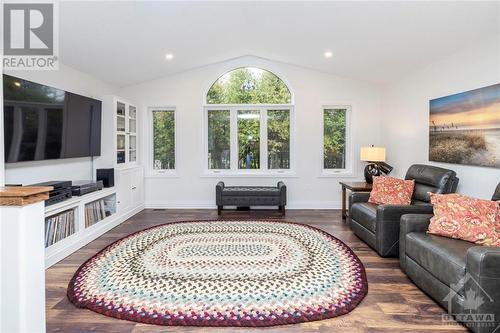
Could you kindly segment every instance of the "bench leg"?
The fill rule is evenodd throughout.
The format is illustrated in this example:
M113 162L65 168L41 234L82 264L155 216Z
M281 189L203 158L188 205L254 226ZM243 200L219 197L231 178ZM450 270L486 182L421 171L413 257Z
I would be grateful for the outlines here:
M221 216L222 214L223 206L219 205L218 208L218 215Z

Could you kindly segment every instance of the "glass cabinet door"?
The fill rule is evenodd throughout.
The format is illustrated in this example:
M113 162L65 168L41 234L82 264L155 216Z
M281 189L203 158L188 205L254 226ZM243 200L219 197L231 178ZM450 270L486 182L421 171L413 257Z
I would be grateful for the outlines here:
M117 132L125 132L125 104L118 102L117 105L117 111L116 109L117 117Z
M136 135L134 135L130 134L129 139L129 162L135 162L137 159L137 139Z
M125 165L132 162L132 163L137 161L137 109L136 107L125 102L116 101L116 163Z
M126 133L125 135L126 127L126 108L125 104L121 102L117 102L116 107L116 164L122 164L126 162Z
M118 164L125 163L125 144L126 138L125 134L117 134L117 162Z
M129 108L129 132L130 134L134 134L138 131L136 129L137 123L137 114L136 107L130 105Z

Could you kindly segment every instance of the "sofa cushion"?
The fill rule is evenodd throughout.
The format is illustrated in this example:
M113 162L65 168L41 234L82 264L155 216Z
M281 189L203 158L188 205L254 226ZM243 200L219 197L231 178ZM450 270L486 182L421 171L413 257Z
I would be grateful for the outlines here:
M378 204L387 204L410 205L414 187L414 180L405 180L387 176L377 176L373 178L373 187L368 202Z
M223 188L222 192L223 196L280 196L280 189L276 187L260 186L247 186L249 187L241 186L229 186Z
M447 237L460 239L486 246L500 246L500 204L494 201L478 199L458 194L431 194L431 201L434 211L434 215L431 219L428 231L430 233Z
M459 281L465 275L466 267L466 254L468 249L477 245L473 243L460 240L456 240L444 237L437 236L419 232L413 232L406 235L405 243L406 245L406 255L425 269L443 283L451 287ZM461 293L461 290L454 291Z
M352 205L350 214L351 218L364 227L374 233L376 229L376 217L378 204L367 203L356 203Z

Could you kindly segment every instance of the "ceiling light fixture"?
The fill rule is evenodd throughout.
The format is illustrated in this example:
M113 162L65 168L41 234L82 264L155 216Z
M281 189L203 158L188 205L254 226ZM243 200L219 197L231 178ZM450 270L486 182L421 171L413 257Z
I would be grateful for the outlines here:
M174 58L173 54L169 53L168 52L165 56L166 60L172 60Z
M334 54L330 51L326 51L324 54L324 57L327 58L331 58L333 55Z

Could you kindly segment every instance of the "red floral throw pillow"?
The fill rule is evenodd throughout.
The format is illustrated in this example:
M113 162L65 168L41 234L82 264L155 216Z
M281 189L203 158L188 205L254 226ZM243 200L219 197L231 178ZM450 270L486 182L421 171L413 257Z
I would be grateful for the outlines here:
M415 184L414 180L406 180L385 176L377 176L373 178L373 184L371 193L368 202L378 204L392 204L407 205L411 204L411 200Z
M430 193L431 201L433 205L434 215L431 219L428 229L428 233L434 234L446 237L460 239L476 243L485 246L500 246L500 203L494 201L478 199L458 194L434 194Z

